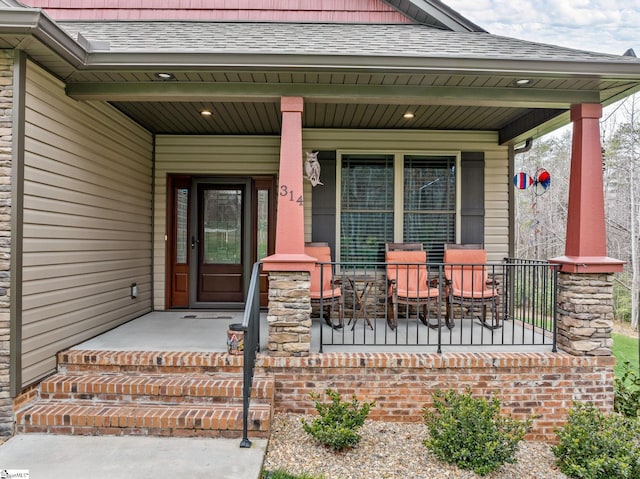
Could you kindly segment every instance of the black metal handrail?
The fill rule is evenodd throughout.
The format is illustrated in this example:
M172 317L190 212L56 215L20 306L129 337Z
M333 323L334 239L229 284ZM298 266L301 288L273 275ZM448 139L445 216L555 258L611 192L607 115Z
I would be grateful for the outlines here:
M488 348L494 346L506 346L514 348L548 346L556 352L557 308L557 268L546 261L508 259L499 264L393 263L404 272L411 268L426 268L427 282L422 281L422 293L412 297L392 294L393 281L388 281L389 263L350 264L338 262L322 262L321 272L328 266L336 286L341 289L341 297L321 297L312 313L315 318L324 318L320 323L318 351L322 352L329 346L361 346L365 351L369 347L434 347L435 351L442 352L442 347ZM467 298L455 296L447 278L452 270L464 266L488 277L484 295ZM467 279L467 288L476 289L472 283L477 280L472 273ZM433 297L427 297L426 288L437 290Z
M251 447L251 442L248 438L248 422L251 394L257 354L259 350L260 340L260 296L259 279L261 262L256 262L253 266L243 318L242 327L244 334L243 377L243 436L240 445L241 448L247 448Z

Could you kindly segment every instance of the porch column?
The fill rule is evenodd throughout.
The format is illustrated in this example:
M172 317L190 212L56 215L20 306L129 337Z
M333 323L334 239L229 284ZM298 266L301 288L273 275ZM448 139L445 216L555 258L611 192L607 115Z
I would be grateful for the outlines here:
M558 303L558 346L573 355L611 355L611 337L613 314L612 273L622 271L624 262L607 256L601 147L599 121L602 114L601 104L578 104L571 107L571 120L573 124L572 148L565 255L549 260L560 265Z
M310 272L315 266L315 259L304 254L304 219L302 149L302 121L303 99L299 97L283 97L281 101L282 123L279 174L275 254L263 259L263 270L269 272L269 305L268 316L269 330L268 349L271 355L284 356L299 356L308 355L310 350L311 309L309 293L310 285Z
M580 104L571 107L571 119L573 123L573 134L567 222L566 233L565 255L549 260L561 264L561 271L576 273L610 273L622 271L624 262L606 256L606 233L604 213L604 198L599 119L602 114L601 104Z

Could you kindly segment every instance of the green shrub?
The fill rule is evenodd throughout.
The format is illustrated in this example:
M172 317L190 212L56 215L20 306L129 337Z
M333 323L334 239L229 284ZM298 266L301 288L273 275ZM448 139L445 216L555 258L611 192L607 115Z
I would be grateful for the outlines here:
M622 375L614 379L614 409L615 411L628 417L640 417L640 376L632 367L630 361L623 362L623 371Z
M575 403L570 410L567 424L556 431L559 440L557 445L552 447L553 452L557 457L560 470L569 477L584 479L636 479L640 477L640 421L636 418L629 418L616 414L607 415L591 404Z
M322 403L319 395L311 394L316 409L319 415L310 424L302 418L303 429L314 438L328 447L337 451L350 448L358 444L361 438L357 431L363 424L375 402L365 402L361 405L353 394L351 402L342 402L339 392L328 389L324 392L330 398L330 402L326 404Z
M297 475L291 474L281 469L273 471L267 471L263 470L261 474L260 479L322 479L322 475L317 477L305 474Z
M531 419L523 421L500 415L500 401L495 397L490 400L472 397L469 388L465 394L459 394L451 390L447 392L436 391L433 396L434 402L433 407L435 411L425 408L423 417L428 428L430 437L423 442L439 459L452 463L463 469L470 469L482 476L497 469L503 464L514 462L519 443L531 426Z

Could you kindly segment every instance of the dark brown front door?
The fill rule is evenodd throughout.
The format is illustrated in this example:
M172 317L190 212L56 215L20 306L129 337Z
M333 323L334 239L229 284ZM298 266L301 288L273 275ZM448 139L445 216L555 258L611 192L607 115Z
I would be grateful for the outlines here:
M198 255L197 302L244 302L244 259L245 247L244 216L245 186L228 184L199 184L198 189Z
M170 175L168 179L167 228L167 308L233 307L237 303L244 303L253 263L273 253L275 244L275 178L271 176L260 176L240 178L214 177L194 177L186 175ZM266 273L260 272L261 306L267 306L268 284Z

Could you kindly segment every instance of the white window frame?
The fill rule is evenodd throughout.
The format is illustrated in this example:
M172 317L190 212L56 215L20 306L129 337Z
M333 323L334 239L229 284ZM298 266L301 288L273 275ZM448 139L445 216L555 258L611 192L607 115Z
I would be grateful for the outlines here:
M338 262L341 257L341 219L342 159L343 155L394 155L394 194L393 198L394 206L394 237L393 241L398 243L403 242L404 228L404 159L405 155L433 156L444 156L455 157L456 186L455 191L456 195L455 202L455 242L460 244L461 238L461 151L441 150L336 150L336 248L335 257Z

